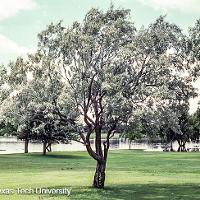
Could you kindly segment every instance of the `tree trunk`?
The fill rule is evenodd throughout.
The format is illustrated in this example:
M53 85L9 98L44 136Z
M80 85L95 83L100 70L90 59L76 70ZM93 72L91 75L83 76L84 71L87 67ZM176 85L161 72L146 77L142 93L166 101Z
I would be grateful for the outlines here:
M46 148L46 149L48 152L52 152L51 143L47 143Z
M92 102L96 117L95 122L92 120L87 116L87 110L89 109L85 109L84 114L84 121L85 123L88 127L88 132L86 136L84 138L84 135L81 136L85 144L87 150L90 156L95 159L97 163L96 168L95 175L94 173L93 187L97 188L102 189L104 188L105 180L105 172L107 159L109 147L110 145L110 138L114 136L114 131L116 127L116 121L114 124L108 132L107 136L106 141L103 142L104 149L102 149L102 142L101 133L102 129L101 116L101 112L103 109L101 104L101 100L99 100L99 102L95 99L93 99ZM95 133L95 152L91 147L90 140L90 136L94 131ZM98 107L98 106L100 106L100 113Z
M95 146L97 155L99 155L100 156L102 161L97 161L96 169L94 177L93 186L96 188L104 188L105 176L106 160L104 163L104 159L107 159L103 157L106 155L103 155L101 143L101 127L99 126L98 125L95 129Z
M183 142L182 146L182 150L183 152L187 152L185 145L185 142Z
M177 140L179 146L177 151L180 152L181 150L181 141L179 140Z
M178 142L179 146L177 151L180 152L186 152L187 151L185 145L186 142L185 142L181 140L179 141Z
M129 150L131 150L132 141L130 139L129 142Z
M49 152L52 152L52 146L50 142L49 148Z
M47 146L47 142L43 142L43 155L46 155Z
M97 162L96 170L95 173L93 182L93 186L96 188L102 189L103 187L104 189L105 177L105 172L106 164L104 163Z
M171 139L170 144L170 151L174 151L173 146L173 141Z
M25 139L24 146L24 153L28 153L28 148L29 140L27 139Z

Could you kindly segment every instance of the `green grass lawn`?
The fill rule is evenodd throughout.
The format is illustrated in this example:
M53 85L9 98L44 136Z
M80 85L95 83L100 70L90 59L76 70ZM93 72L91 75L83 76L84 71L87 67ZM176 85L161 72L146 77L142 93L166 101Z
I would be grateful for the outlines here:
M129 150L121 150L119 151L110 151L106 176L106 186L104 190L93 189L91 185L95 168L95 162L88 156L86 152L65 152L49 153L46 157L36 153L25 155L21 154L5 155L0 155L0 189L7 188L16 190L18 188L61 188L66 187L72 189L70 197L62 195L38 195L34 194L28 195L21 195L17 194L7 195L0 195L0 199L5 200L10 200L14 199L21 200L56 200L58 199L65 200L69 199L74 200L132 200L166 199L171 200L191 200L200 199L200 153L185 153L163 152L148 152Z

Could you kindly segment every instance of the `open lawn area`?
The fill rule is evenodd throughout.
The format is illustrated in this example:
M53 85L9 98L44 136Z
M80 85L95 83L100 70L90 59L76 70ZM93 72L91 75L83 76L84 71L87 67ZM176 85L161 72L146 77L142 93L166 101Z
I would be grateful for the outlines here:
M0 200L37 200L41 199L48 200L60 199L85 200L95 200L99 199L106 200L140 200L147 199L189 200L200 199L200 153L185 153L163 152L148 152L133 150L119 150L115 151L110 151L107 168L106 179L106 186L104 190L93 189L91 186L95 167L95 161L89 157L86 152L51 152L47 156L43 156L38 153L5 155L0 155L0 188L12 188L16 192L18 188L71 188L71 195L67 197L63 195L35 195L37 194L23 195L16 194L8 195L0 195Z

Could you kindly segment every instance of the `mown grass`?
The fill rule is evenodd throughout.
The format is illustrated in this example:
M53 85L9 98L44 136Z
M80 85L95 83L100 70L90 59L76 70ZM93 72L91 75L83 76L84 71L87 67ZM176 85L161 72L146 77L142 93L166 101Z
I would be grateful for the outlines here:
M166 199L171 200L191 200L200 199L200 153L186 153L164 152L147 152L131 150L120 150L115 151L110 151L106 176L106 186L104 190L95 189L91 187L95 166L95 162L88 156L86 152L53 152L44 157L38 153L33 153L26 155L22 154L0 155L0 189L7 188L16 190L18 188L66 188L72 188L70 197L63 195L39 195L35 194L25 195L14 194L10 195L0 195L0 199L5 200L37 200L41 199L46 200L68 199L73 200L121 200L140 200L157 199L162 200Z

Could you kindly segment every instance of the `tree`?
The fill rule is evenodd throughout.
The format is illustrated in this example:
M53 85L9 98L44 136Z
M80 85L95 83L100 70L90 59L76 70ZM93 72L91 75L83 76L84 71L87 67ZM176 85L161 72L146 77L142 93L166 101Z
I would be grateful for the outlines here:
M2 121L15 127L18 130L14 132L18 139L24 140L25 147L23 152L28 153L28 147L29 141L35 141L43 143L43 154L46 154L46 150L51 150L51 143L68 143L71 139L71 135L72 131L69 126L67 128L65 120L65 126L63 126L63 120L57 118L55 108L52 103L52 94L56 97L56 92L52 93L52 90L48 82L41 77L39 69L30 73L29 67L31 58L25 62L22 58L18 58L16 62L9 63L9 73L5 76L9 87L9 95L5 98L1 111ZM28 73L32 75L27 76ZM75 134L74 134L73 138L75 139ZM55 91L57 89L54 87Z
M2 68L1 75L1 88L2 86L1 95L1 124L4 124L4 126L6 129L10 129L11 130L7 132L7 134L16 136L17 134L17 124L13 124L12 121L12 119L7 118L4 112L7 107L9 107L9 104L12 96L15 95L16 92L19 91L20 87L23 88L23 85L27 83L27 77L26 75L27 71L25 70L26 66L24 60L21 58L19 58L15 61L17 62L10 62L6 68L4 67Z
M161 138L163 143L164 142L170 143L170 151L174 151L172 144L175 141L179 142L178 143L179 147L177 151L187 151L185 146L186 142L193 140L194 142L195 138L195 129L194 131L195 125L195 117L190 115L189 115L189 103L185 102L175 107L160 108L154 113L154 117L149 116L155 120L149 125L146 125L149 129L154 131L157 138ZM153 135L153 133L150 134Z
M17 133L18 126L18 122L17 120L15 124L14 121L13 115L9 115L12 113L7 113L8 109L12 107L16 109L17 106L15 107L12 101L12 100L17 93L27 84L27 70L26 63L23 58L18 57L20 58L17 58L16 62L11 62L9 63L7 68L5 68L4 79L4 85L6 85L5 90L7 94L4 98L2 102L1 113L1 118L2 123L6 124L6 125L15 127L15 131L11 132L8 134L18 136L18 131ZM26 136L25 134L23 139L25 142L25 153L29 152L28 151L28 145L29 137L28 139L28 132L26 132L27 134ZM16 119L18 119L20 115L16 115Z
M1 65L3 66L0 66L0 102L1 108L3 107L3 103L6 98L8 97L9 93L9 89L7 83L7 71L5 67L5 66ZM4 121L2 116L0 116L0 136L9 135L15 135L16 133L16 127L9 123L5 121Z
M190 141L192 134L190 119L189 112L189 106L184 107L186 108L183 107L181 111L181 114L178 119L181 132L181 134L177 135L176 139L177 139L179 146L178 151L187 151L185 146L186 142Z
M121 137L124 138L126 139L124 140L128 140L129 145L129 149L131 149L132 142L136 140L139 140L145 137L146 137L146 135L143 124L142 123L141 117L143 113L139 112L136 114L134 114L134 118L127 123L122 126L119 131L122 132Z
M125 124L131 124L131 119L134 115L134 111L138 108L153 107L159 102L160 104L177 100L181 101L185 96L189 96L191 91L193 92L190 82L186 82L181 73L185 71L185 66L182 61L183 54L182 41L184 37L180 30L176 25L165 22L164 17L159 18L146 29L142 29L136 33L136 30L133 24L129 19L129 10L120 9L116 10L112 7L104 13L96 9L91 9L86 15L82 24L75 22L71 27L67 28L63 27L61 22L55 25L51 24L48 28L39 35L39 40L38 51L34 59L34 67L41 70L46 78L55 88L58 83L62 85L60 94L60 98L53 98L52 101L60 118L64 118L69 119L70 115L74 116L73 120L79 127L80 140L86 147L88 153L97 163L93 184L94 187L100 188L104 188L106 166L108 154L110 139L119 128ZM101 134L102 129L107 131L107 136L106 140L102 145ZM93 133L95 136L95 150L91 148L90 138ZM184 95L179 92L185 88L188 89ZM168 51L173 49L173 54L168 55Z
M144 136L140 131L141 130L136 130L134 129L131 131L126 132L125 137L125 139L128 139L129 147L130 150L131 148L132 142L136 140L142 139L143 135Z
M65 123L61 120L57 118L56 119L56 115L52 115L52 110L48 111L48 108L41 108L32 114L32 131L32 133L35 138L33 139L44 142L43 143L43 155L45 155L47 149L47 151L51 151L51 144L56 143L61 143L68 144L72 139L75 140L76 138L76 133L74 129Z
M191 69L189 55L190 49L188 46L188 39L176 25L166 22L163 16L161 16L147 28L142 28L136 35L131 47L136 67L131 69L137 70L141 68L138 81L133 80L133 87L136 82L136 94L127 92L131 98L140 96L150 101L146 104L143 103L140 109L144 111L143 112L140 117L143 125L142 125L149 139L156 138L160 138L164 139L172 144L173 140L175 140L174 131L179 135L180 131L178 123L178 117L180 113L178 111L178 106L187 103L191 97L192 98L196 96L195 90L192 84L192 80L189 71ZM127 91L131 91L132 82L127 88ZM133 127L133 134L135 129L138 129ZM133 70L131 74L136 73Z
M191 139L193 141L199 142L200 136L200 109L199 106L195 113L193 113L190 119L190 121L192 129L192 134L193 132Z

